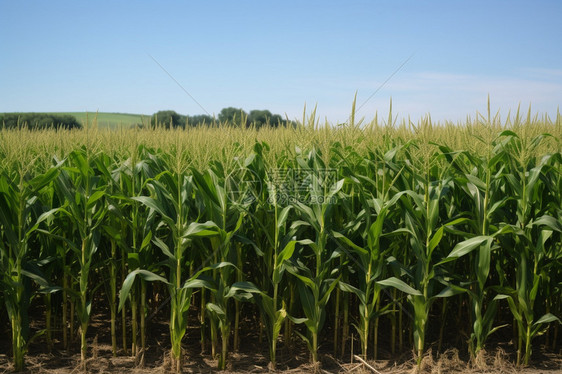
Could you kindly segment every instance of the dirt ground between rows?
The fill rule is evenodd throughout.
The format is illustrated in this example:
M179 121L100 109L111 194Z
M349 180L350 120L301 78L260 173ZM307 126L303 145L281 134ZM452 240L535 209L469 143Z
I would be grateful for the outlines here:
M476 374L496 373L549 374L562 373L562 356L554 354L537 354L531 366L517 369L512 363L510 355L500 349L493 353L487 353L477 362L467 362L459 358L458 350L450 350L438 356L427 354L422 361L421 372L434 374L449 373ZM357 359L353 362L335 359L328 353L321 355L321 363L316 367L312 366L304 356L280 354L277 372L282 373L357 373L404 374L416 373L416 362L412 359L367 361L369 368ZM91 346L87 367L87 373L97 373L120 374L126 373L141 374L162 374L170 372L170 362L167 351L160 347L151 347L152 352L147 351L146 355L112 357L110 345L98 343L94 341ZM185 354L183 373L267 373L272 371L268 368L268 357L258 350L256 351L239 352L229 355L229 367L224 371L217 370L217 361L210 359L206 356ZM80 357L79 353L68 354L58 351L48 352L30 352L27 358L27 373L52 374L75 374L82 373L79 363ZM0 373L11 373L13 368L6 353L0 353Z
M110 331L107 316L104 312L94 316L88 332L89 344L87 373L132 374L157 374L170 372L168 325L164 316L158 321L154 320L150 325L146 352L133 357L121 353L116 357L112 356ZM562 351L550 352L536 347L533 353L531 366L517 369L512 363L516 360L513 345L498 343L475 362L468 360L465 354L453 349L440 354L429 351L422 361L421 372L431 374L460 373L464 374L481 373L562 374ZM377 356L383 359L368 361L369 368L352 355L350 345L344 358L334 358L331 341L320 345L320 364L314 367L310 363L306 345L301 341L295 340L293 352L289 352L280 344L277 369L277 373L354 373L407 374L416 372L417 366L412 352L405 352L400 356L391 357L383 338ZM51 374L81 374L78 335L69 352L59 349L62 345L55 334L54 341L54 349L48 353L44 339L40 338L31 344L26 359L28 373ZM248 335L241 336L240 350L229 355L227 370L221 373L270 373L267 344L265 338L260 343L255 321L247 321L243 331L251 331ZM183 373L217 373L217 360L211 359L210 351L200 355L199 329L194 327L187 331L184 343ZM0 327L0 374L12 372L9 331L7 323ZM357 341L353 350L357 354L360 348Z

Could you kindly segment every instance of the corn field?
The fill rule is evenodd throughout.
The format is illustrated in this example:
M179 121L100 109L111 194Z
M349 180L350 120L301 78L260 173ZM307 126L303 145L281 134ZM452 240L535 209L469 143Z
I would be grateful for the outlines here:
M271 368L275 367L280 348L307 346L313 364L327 351L337 357L348 357L351 339L355 336L357 352L365 359L377 359L383 334L386 350L395 355L412 349L419 360L429 347L441 351L446 344L443 337L452 326L461 338L453 344L474 356L503 339L513 343L517 365L528 365L540 343L547 350L559 350L562 294L562 115L553 119L517 113L503 122L489 113L461 124L433 124L429 116L415 124L387 119L363 123L352 116L347 126L321 126L313 111L294 128L262 129L227 127L175 130L149 129L97 130L95 123L82 130L0 130L0 276L2 320L10 330L14 370L24 369L26 352L31 343L70 349L74 335L79 334L81 358L85 370L88 356L88 328L93 314L104 304L109 308L113 353L135 355L146 350L153 305L169 312L169 337L174 371L181 372L187 325L200 328L201 353L218 358L218 368L225 369L230 353L241 348L242 320L255 320L255 331L267 341ZM41 331L30 331L29 308L45 307Z

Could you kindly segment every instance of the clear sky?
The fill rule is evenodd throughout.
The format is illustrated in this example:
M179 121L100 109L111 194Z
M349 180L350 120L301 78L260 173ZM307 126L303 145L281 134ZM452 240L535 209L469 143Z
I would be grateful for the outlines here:
M428 112L437 120L461 120L477 111L484 112L489 93L493 110L515 110L520 102L525 111L531 103L534 112L555 114L562 101L562 1L356 1L303 1L249 1L30 1L0 0L0 111L95 111L151 114L158 110L171 109L183 114L217 114L224 107L233 106L245 109L266 109L300 119L305 103L309 109L317 105L317 114L333 123L347 120L356 90L358 106L364 103L357 115L371 119L375 113L386 117L391 97L395 114L416 120ZM158 64L168 71L204 109L194 102ZM370 99L366 100L411 56L409 61Z

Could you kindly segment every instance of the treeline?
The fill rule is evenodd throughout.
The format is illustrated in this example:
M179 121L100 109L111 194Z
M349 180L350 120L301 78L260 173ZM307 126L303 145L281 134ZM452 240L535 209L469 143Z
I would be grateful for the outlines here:
M81 124L74 116L68 115L63 115L48 113L0 113L0 129L4 128L11 129L17 128L38 129L54 128L57 129L62 128L67 129L82 128Z
M273 127L280 127L294 126L295 122L282 117L280 114L274 114L267 110L251 110L249 113L240 108L228 107L222 109L217 116L212 116L207 114L197 115L183 115L171 110L158 111L151 116L149 123L140 123L133 126L140 127L147 127L145 126L164 128L181 128L203 126L221 126L250 127L259 128L264 126ZM12 129L16 128L31 129L62 128L67 129L82 128L82 125L77 118L71 115L67 115L51 113L38 113L30 112L28 113L0 113L0 129Z
M159 111L151 117L150 125L153 127L174 128L179 127L183 128L187 127L227 125L239 127L252 127L259 128L265 126L277 127L281 126L284 127L294 125L294 122L287 119L278 114L273 114L268 110L252 110L248 113L240 108L229 107L221 109L217 117L205 114L199 115L183 115L171 110Z

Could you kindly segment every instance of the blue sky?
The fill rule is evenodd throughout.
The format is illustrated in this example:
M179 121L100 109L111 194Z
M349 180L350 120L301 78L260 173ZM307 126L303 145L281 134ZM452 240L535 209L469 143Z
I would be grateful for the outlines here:
M305 103L309 109L317 105L317 114L333 123L347 120L356 90L360 117L387 116L390 97L394 112L415 121L427 113L437 120L460 120L486 110L487 94L491 96L492 109L504 113L520 104L526 110L531 102L533 111L553 115L562 101L562 33L560 29L562 2L558 1L275 1L22 1L0 0L0 111L95 111L151 114L158 110L171 109L183 114L217 113L224 107L233 106L245 109L266 109L300 119ZM150 56L160 64L202 105L204 111L166 74ZM398 67L411 56L410 60L369 100L365 102Z

